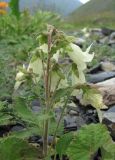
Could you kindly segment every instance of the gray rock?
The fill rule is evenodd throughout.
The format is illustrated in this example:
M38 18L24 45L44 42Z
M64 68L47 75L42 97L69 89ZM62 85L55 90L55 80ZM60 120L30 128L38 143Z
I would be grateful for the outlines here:
M58 123L59 120L61 115L62 109L63 108L56 108L55 111L55 118Z
M102 73L92 74L87 74L88 79L87 77L88 82L93 83L101 82L108 79L113 78L115 77L115 72L100 72Z
M103 37L102 29L98 28L92 28L94 29L90 29L90 35L95 35L96 36Z
M103 35L106 36L112 35L110 34L113 32L115 32L115 30L107 28L105 28L105 27L101 29Z
M21 125L17 124L18 125L13 126L10 131L13 132L18 131L22 131L25 127Z
M107 111L103 114L103 123L106 124L106 125L111 133L111 135L114 141L115 139L115 106L112 107Z
M34 113L37 113L42 111L41 105L39 100L33 100L31 103L31 108Z
M110 38L108 44L108 45L113 46L115 45L115 32L113 32L110 36Z
M74 130L79 129L82 125L86 124L85 123L82 117L81 116L77 116L69 115L68 113L68 115L64 117L64 125L65 129Z
M98 41L100 44L107 44L109 40L109 36L108 38L107 36L103 38Z

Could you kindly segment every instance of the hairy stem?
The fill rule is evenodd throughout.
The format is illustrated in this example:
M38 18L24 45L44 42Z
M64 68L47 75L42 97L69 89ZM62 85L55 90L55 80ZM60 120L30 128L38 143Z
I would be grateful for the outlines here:
M45 113L48 113L50 105L50 65L51 53L50 55L51 47L51 39L53 30L52 29L49 31L48 38L48 53L47 62L47 66L45 76L45 98L46 106ZM43 148L44 156L47 156L48 140L48 132L49 124L49 120L47 120L49 119L45 120L44 128L43 143Z
M68 102L70 95L68 95L65 103L62 111L59 119L57 124L53 138L53 140L51 146L52 147L55 143L55 141L58 129L60 124L63 117L64 112ZM54 159L55 160L56 160L56 154L55 152Z

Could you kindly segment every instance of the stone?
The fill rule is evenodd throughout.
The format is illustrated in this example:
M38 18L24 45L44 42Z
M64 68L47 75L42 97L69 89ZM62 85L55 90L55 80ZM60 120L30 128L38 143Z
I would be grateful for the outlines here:
M69 114L65 116L64 119L64 126L65 130L69 131L73 131L79 129L82 125L86 124L85 123L82 117L81 116L77 116L73 115L75 116L71 115L69 115Z
M90 29L90 35L95 35L96 36L103 37L102 30L101 28L92 28L94 29Z
M111 33L115 31L115 30L107 28L105 28L105 27L101 29L102 34L105 36L107 36L111 35Z
M89 69L87 73L89 74L93 74L104 71L102 69L102 67L100 63L96 65L90 69Z
M75 42L75 44L79 46L81 48L83 48L83 44L87 41L83 38L77 38Z
M109 72L103 72L95 74L87 74L87 78L88 76L87 81L91 83L96 83L104 81L108 79L113 78L115 77L115 72L113 71Z
M108 128L111 133L111 135L114 141L115 141L115 105L113 106L107 111L105 111L105 113L103 115L103 121L102 121Z
M42 111L41 105L39 100L33 100L31 103L31 108L34 113L37 113Z
M18 131L22 131L25 127L19 124L17 124L13 126L10 130L12 132Z
M112 62L106 61L104 61L100 63L101 65L102 70L107 72L110 71L115 71L115 66Z
M110 46L114 46L115 44L115 32L113 32L110 36L110 38L108 44Z
M54 112L55 112L55 118L58 123L59 120L61 115L62 109L63 108L56 108Z

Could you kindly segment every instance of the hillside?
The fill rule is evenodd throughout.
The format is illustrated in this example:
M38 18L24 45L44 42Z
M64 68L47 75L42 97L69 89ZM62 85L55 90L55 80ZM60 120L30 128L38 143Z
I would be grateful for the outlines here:
M43 10L45 10L43 9L51 11L56 12L62 15L68 15L68 14L73 12L75 10L83 4L78 0L70 0L72 1L68 0L62 0L64 1L60 0L42 0L42 2L43 8L42 6Z
M27 8L32 12L33 12L38 9L42 9L42 10L55 12L64 16L65 16L71 13L83 4L78 0L62 0L64 1L60 0L20 0L20 9L22 10ZM11 0L5 0L4 1L8 2Z
M90 21L95 24L98 23L107 23L111 21L115 23L115 0L92 0L83 5L75 11L69 16L68 20L73 23L78 23L80 22L85 23Z

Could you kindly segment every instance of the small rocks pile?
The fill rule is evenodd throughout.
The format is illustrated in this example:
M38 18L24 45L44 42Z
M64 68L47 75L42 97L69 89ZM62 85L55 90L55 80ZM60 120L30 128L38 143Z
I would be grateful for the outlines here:
M83 29L82 29L81 33L82 31L82 33L80 38L76 38L76 42L75 43L82 48L85 43L86 43L87 39L92 37L93 36L98 37L98 40L95 41L99 44L105 44L112 47L113 48L115 48L115 30L107 28L95 28L89 29L85 28ZM78 35L80 34L76 32L76 35Z

